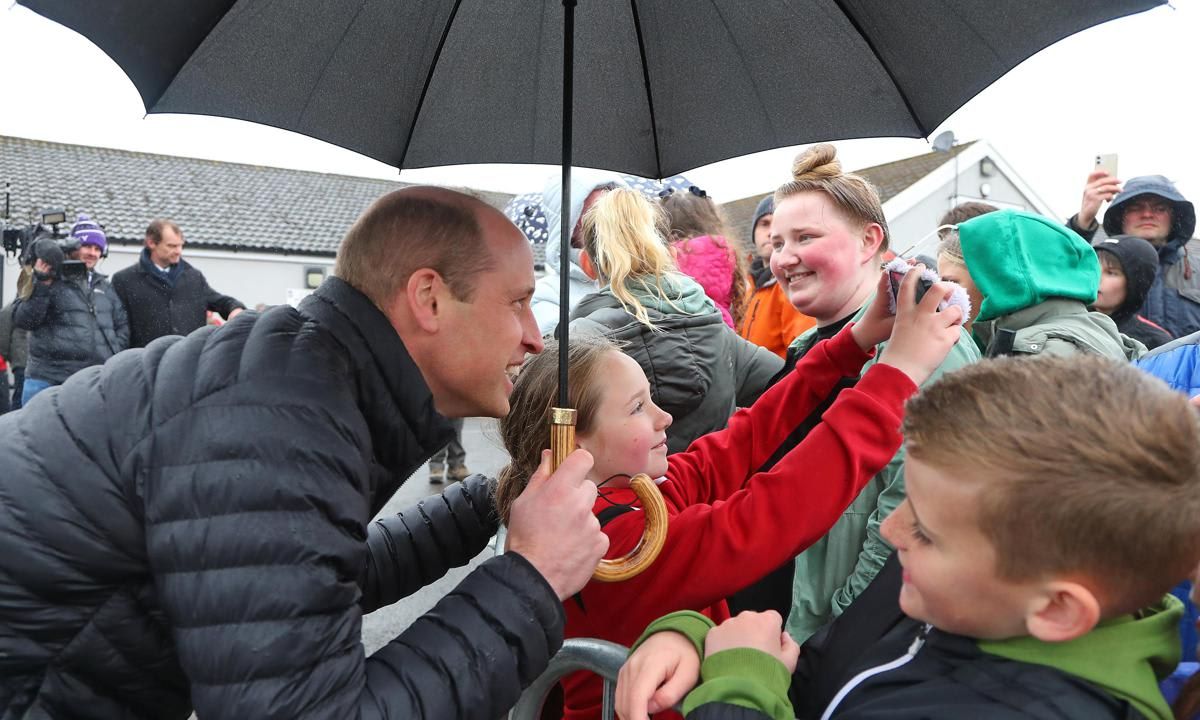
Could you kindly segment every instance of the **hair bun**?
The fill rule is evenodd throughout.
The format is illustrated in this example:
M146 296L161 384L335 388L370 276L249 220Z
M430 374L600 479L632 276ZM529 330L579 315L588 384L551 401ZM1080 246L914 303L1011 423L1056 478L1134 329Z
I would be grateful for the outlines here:
M842 175L841 163L836 158L836 149L832 144L821 143L807 149L796 157L793 163L792 171L793 179L797 181L833 178Z

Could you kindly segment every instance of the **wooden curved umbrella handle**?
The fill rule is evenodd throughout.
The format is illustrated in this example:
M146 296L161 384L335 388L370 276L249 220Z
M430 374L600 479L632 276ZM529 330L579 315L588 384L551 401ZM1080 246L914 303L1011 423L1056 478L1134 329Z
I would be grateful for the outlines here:
M620 582L636 576L648 568L655 560L663 548L667 534L668 520L666 505L657 484L646 474L638 474L631 481L630 486L640 500L645 518L645 527L642 538L634 549L628 554L620 558L601 560L593 575L593 579L602 582Z
M632 552L621 558L601 560L592 577L599 582L620 582L634 577L642 572L657 558L665 543L668 521L666 506L657 484L647 474L640 474L631 479L630 486L641 503L645 517L645 528L642 538ZM551 436L552 470L556 470L574 448L576 413L574 409L553 408L551 412Z

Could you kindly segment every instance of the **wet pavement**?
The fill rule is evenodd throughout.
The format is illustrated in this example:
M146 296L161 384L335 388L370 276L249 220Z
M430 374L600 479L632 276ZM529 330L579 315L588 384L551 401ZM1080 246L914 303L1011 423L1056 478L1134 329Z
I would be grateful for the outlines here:
M467 567L451 570L445 577L407 598L364 617L362 637L365 650L368 656L403 632L415 619L433 607L436 602L460 582L472 568L492 556L493 550L489 547ZM466 463L469 470L495 477L507 461L507 454L502 450L495 420L471 418L465 421L463 443L467 453ZM423 498L440 493L444 486L428 483L428 466L423 466L406 481L381 512L380 517L392 514L412 505Z

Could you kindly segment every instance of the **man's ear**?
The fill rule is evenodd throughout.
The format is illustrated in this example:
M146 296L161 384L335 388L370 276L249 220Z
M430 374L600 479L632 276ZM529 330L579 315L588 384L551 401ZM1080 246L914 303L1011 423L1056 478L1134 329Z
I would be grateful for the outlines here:
M1091 631L1099 622L1101 613L1099 600L1093 592L1081 583L1067 581L1053 581L1046 584L1041 595L1030 609L1026 617L1026 626L1030 635L1045 642L1063 642L1081 637Z
M422 330L429 333L437 332L439 326L440 314L444 309L444 295L445 285L439 273L429 268L422 268L413 272L408 280L402 301L407 303L408 309L416 325Z
M871 260L879 253L884 241L884 231L881 225L877 223L867 223L863 230L862 247L863 256L864 260Z
M597 280L599 278L589 254L585 250L581 250L579 258L581 268L586 275L593 280Z

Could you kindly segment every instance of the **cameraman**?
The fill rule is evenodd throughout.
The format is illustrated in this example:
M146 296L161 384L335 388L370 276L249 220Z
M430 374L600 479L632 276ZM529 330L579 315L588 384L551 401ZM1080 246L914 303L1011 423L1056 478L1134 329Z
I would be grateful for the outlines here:
M94 271L96 264L106 254L107 244L106 237L98 224L82 214L72 228L70 240L61 246L56 239L44 237L34 242L32 253L35 260L33 293L17 305L14 314L14 325L30 331L29 355L22 397L22 406L45 387L61 384L76 371L104 361L129 346L129 327L125 309L106 276Z

